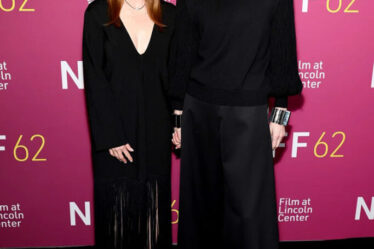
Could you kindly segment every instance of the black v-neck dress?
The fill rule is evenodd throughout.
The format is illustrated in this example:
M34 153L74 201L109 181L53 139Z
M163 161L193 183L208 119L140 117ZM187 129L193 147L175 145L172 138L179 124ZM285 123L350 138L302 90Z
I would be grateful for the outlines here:
M171 158L171 110L167 101L168 81L167 63L169 52L169 45L174 29L174 6L168 3L162 2L162 20L167 26L161 30L154 25L148 48L142 55L138 53L123 23L119 28L113 25L105 25L108 21L108 6L106 0L96 0L88 6L85 15L83 41L83 51L85 90L92 142L93 170L94 176L95 239L97 248L127 248L131 249L144 248L169 248L171 244L170 172ZM134 162L125 164L110 155L108 149L129 143L135 150L132 154Z

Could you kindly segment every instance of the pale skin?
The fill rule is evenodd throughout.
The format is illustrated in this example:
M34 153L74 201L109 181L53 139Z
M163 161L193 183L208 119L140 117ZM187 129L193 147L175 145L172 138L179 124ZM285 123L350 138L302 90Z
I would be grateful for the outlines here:
M285 126L271 122L270 121L269 126L272 142L272 148L273 150L279 147L279 145L285 135ZM181 148L181 128L174 128L174 132L172 136L172 141L175 146L176 150L177 149ZM180 110L174 110L174 114L179 115L180 115L184 112ZM288 110L285 108L277 107L275 107L284 110Z
M128 5L129 4L124 3L121 9L120 14L120 18L125 27L128 33L137 52L141 55L147 50L152 34L154 23L149 16L146 7L144 7L140 10L135 10ZM125 164L129 162L133 162L133 158L131 154L134 150L129 143L121 146L109 149L109 154ZM136 8L144 5L144 0L127 0L131 5Z

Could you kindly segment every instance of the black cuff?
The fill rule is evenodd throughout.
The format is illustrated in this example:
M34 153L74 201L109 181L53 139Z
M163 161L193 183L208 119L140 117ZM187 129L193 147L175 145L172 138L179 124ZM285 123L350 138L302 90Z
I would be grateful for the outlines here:
M182 118L182 114L173 114L173 126L176 128L181 128L181 124L182 120L181 122Z

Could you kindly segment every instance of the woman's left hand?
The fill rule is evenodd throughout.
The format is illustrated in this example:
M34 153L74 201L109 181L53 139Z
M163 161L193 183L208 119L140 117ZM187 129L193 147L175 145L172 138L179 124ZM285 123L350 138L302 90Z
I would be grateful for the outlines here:
M272 148L273 150L279 147L280 143L285 135L285 127L286 126L271 122L270 123L269 125L272 142ZM283 110L286 110L286 108L282 108L276 107Z
M279 147L279 145L285 135L285 127L286 126L271 122L270 122L269 126L270 128L270 132L272 140L272 148L273 150Z

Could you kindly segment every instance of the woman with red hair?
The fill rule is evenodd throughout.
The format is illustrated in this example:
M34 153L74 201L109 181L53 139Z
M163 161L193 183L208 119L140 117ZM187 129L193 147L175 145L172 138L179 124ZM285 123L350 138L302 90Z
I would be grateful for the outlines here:
M96 248L110 249L115 248L144 249L169 248L171 244L170 172L171 126L171 113L166 96L168 85L167 63L169 51L169 45L173 32L174 6L159 0L97 0L89 5L85 13L83 37L83 54L86 100L91 133L94 181L95 234Z

